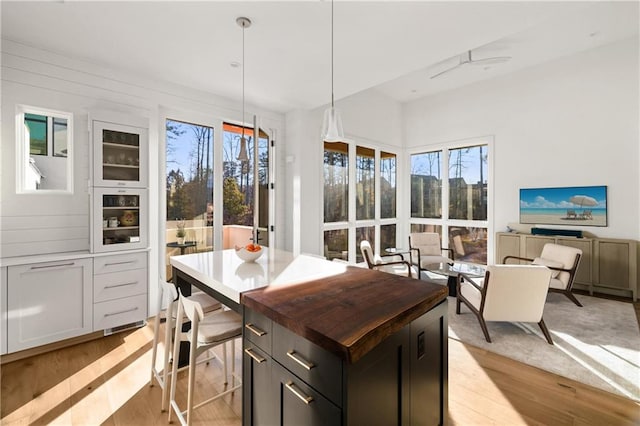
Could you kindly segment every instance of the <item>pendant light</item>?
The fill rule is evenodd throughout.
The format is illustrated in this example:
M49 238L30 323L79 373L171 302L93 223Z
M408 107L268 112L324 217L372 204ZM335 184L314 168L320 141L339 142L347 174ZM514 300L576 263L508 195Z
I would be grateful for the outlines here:
M344 140L344 136L341 118L339 112L335 107L334 102L334 21L333 0L331 2L331 107L324 111L324 115L321 134L324 141L329 142L336 142Z
M240 141L240 151L237 160L243 162L247 162L249 161L247 149L247 141L245 137L245 64L245 37L244 35L245 29L251 27L251 20L245 17L237 17L236 22L242 29L242 102L242 135Z

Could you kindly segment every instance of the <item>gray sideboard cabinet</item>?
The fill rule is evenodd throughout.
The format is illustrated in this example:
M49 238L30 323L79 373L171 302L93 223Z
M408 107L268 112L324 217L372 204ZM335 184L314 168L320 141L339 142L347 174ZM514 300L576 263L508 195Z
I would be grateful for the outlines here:
M630 297L636 302L638 290L638 273L637 269L638 255L638 241L634 240L605 238L578 238L559 236L536 235L504 232L498 232L496 236L496 262L501 263L505 257L509 255L530 258L534 258L540 255L545 243L554 243L578 248L582 250L583 254L577 273L574 288L586 290L591 294L595 291L618 296Z

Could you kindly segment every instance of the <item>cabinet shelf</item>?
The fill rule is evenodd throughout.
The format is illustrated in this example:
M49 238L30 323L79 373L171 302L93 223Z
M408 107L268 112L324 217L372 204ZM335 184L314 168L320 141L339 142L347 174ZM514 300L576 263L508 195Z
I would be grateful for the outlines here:
M108 148L121 149L138 150L139 146L137 145L119 144L120 143L106 142L107 141L103 142L103 146Z
M106 167L120 168L131 169L139 169L139 166L137 165L116 164L108 163L103 163L103 166Z
M137 226L117 226L119 227L115 227L109 228L110 227L104 228L103 227L103 231L110 231L129 230L138 229L141 227Z
M105 206L104 205L103 210L139 210L139 206Z

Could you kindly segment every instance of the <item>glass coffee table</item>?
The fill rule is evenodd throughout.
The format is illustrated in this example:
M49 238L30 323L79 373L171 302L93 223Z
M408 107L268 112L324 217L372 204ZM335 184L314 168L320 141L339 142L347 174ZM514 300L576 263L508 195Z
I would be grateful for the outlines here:
M443 276L447 278L447 285L449 289L449 296L457 297L457 278L459 273L462 273L471 278L484 278L486 267L482 265L458 262L453 262L453 264L445 263L436 263L427 265L423 269L427 269L427 272Z

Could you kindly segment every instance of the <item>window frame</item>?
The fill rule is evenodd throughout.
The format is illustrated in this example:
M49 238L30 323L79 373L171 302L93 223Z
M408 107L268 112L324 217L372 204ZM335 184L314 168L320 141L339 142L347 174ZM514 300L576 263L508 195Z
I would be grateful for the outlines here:
M493 248L494 234L493 214L494 170L493 164L494 152L494 137L490 135L434 144L426 145L410 148L405 151L406 157L404 163L407 171L403 176L405 185L404 196L407 201L407 212L406 219L408 235L413 224L441 226L442 236L443 247L449 248L449 229L459 227L472 227L485 229L487 236L487 264L494 264L494 252ZM452 150L480 145L487 146L487 220L449 219L449 196L450 192L449 177L449 152ZM442 170L441 177L442 181L441 208L442 213L441 218L419 218L411 216L411 161L412 155L420 154L442 150Z
M74 194L74 178L73 174L74 166L74 151L73 147L74 135L74 114L70 112L61 111L45 108L36 107L25 105L16 105L15 124L16 150L16 194L41 194L45 195L58 194ZM26 173L29 166L31 154L30 151L30 145L25 142L26 135L25 114L31 114L43 116L47 117L47 154L32 154L37 157L66 158L65 172L66 176L64 188L58 189L37 189L26 188ZM56 118L66 120L67 148L67 152L66 156L55 155L54 150L54 128L53 123Z
M325 231L336 230L348 230L348 236L347 248L348 254L347 262L355 263L360 252L358 247L354 249L357 239L357 229L364 227L374 227L375 241L372 247L376 253L380 252L381 225L396 225L396 240L395 245L402 247L402 241L399 241L399 236L404 234L404 228L401 222L403 206L400 184L403 173L403 152L401 147L380 144L367 140L354 140L345 138L342 142L348 145L348 213L346 221L324 223L325 198L324 193L324 142L322 143L321 182L322 211L321 218L322 225L320 241L320 253L324 254ZM356 187L356 160L358 147L374 150L374 173L375 211L373 219L356 219L356 204L357 200ZM391 218L381 218L381 190L380 185L381 179L380 170L381 152L396 155L396 216Z

